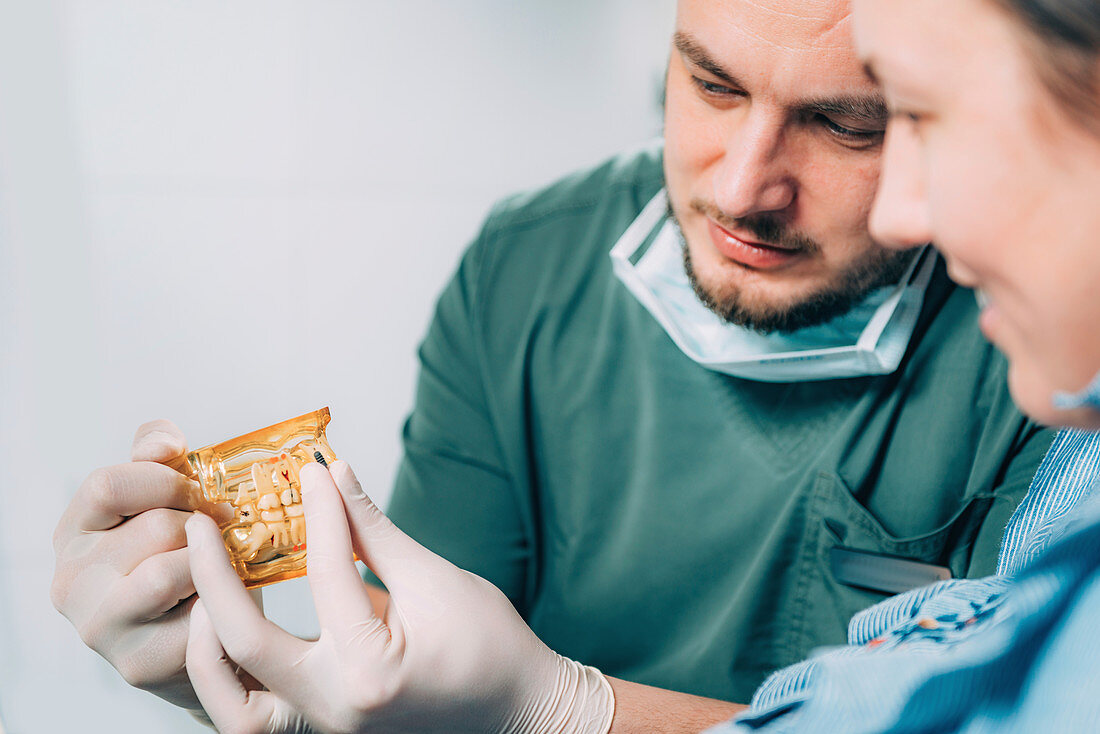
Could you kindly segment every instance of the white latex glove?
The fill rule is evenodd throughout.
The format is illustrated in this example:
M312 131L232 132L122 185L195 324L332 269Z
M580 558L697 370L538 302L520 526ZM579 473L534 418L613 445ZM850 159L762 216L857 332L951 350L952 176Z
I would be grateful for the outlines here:
M54 536L56 566L50 595L55 607L70 620L86 644L107 659L131 685L146 689L176 704L192 710L200 710L184 669L189 610L194 600L184 526L195 506L192 493L198 486L179 472L186 462L186 440L177 427L168 421L155 421L139 427L133 442L131 463L95 470L82 484L57 526Z
M201 600L192 610L186 669L206 712L221 731L240 733L324 732L567 732L605 734L610 728L615 703L609 683L599 671L558 655L537 639L502 593L488 581L460 569L416 543L392 524L365 495L347 463L336 461L329 471L315 463L300 471L308 544L308 578L322 632L317 641L301 641L264 618L251 602L231 566L215 524L198 513L186 524L192 573ZM364 584L352 560L352 548L388 587L391 597L384 621L374 615ZM268 690L251 690L239 680L234 662Z

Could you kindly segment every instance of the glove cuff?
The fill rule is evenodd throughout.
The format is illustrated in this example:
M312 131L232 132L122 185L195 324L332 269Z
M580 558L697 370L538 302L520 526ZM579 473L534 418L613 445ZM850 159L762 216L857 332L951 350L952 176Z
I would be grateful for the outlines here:
M611 727L615 706L614 694L610 684L604 675L596 668L584 665L554 653L555 663L554 679L548 690L544 691L537 700L529 702L504 730L513 734L607 734Z
M612 725L615 709L615 702L614 693L609 681L597 668L590 666L584 666L587 676L595 681L597 689L592 696L593 704L590 710L592 716L587 727L584 731L594 734L609 734Z

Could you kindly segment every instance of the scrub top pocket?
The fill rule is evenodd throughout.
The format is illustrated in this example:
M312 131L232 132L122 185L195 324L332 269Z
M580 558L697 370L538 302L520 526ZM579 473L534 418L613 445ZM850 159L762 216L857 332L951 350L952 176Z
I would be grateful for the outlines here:
M871 554L886 559L898 558L950 569L952 577L965 577L973 541L993 500L992 492L961 498L956 511L941 525L916 535L902 538L887 532L879 521L856 500L844 480L834 472L822 471L817 474L811 494L807 499L805 531L798 554L797 573L793 589L794 610L782 648L792 662L809 656L821 639L823 629L844 629L855 613L892 595L888 592L850 585L834 576L833 549L839 548ZM845 644L844 636L838 636L835 644ZM882 568L889 569L889 561Z

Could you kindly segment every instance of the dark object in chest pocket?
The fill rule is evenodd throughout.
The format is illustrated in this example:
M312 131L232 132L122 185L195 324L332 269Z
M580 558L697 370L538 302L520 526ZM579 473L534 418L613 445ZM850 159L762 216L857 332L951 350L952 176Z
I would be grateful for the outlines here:
M887 594L896 594L953 577L949 568L898 557L846 548L837 546L830 549L830 569L835 580L842 584Z

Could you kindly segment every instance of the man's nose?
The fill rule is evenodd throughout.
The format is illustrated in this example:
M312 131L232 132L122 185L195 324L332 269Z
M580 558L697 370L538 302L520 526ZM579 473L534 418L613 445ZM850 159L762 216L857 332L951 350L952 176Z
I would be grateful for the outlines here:
M879 183L869 222L870 233L881 245L896 249L906 249L927 244L933 239L920 157L920 144L912 123L904 118L896 118L889 123L885 139Z
M752 110L730 136L722 162L715 179L715 204L729 217L740 218L760 213L781 211L791 205L796 196L797 184L784 156L784 126L782 120L763 111Z

